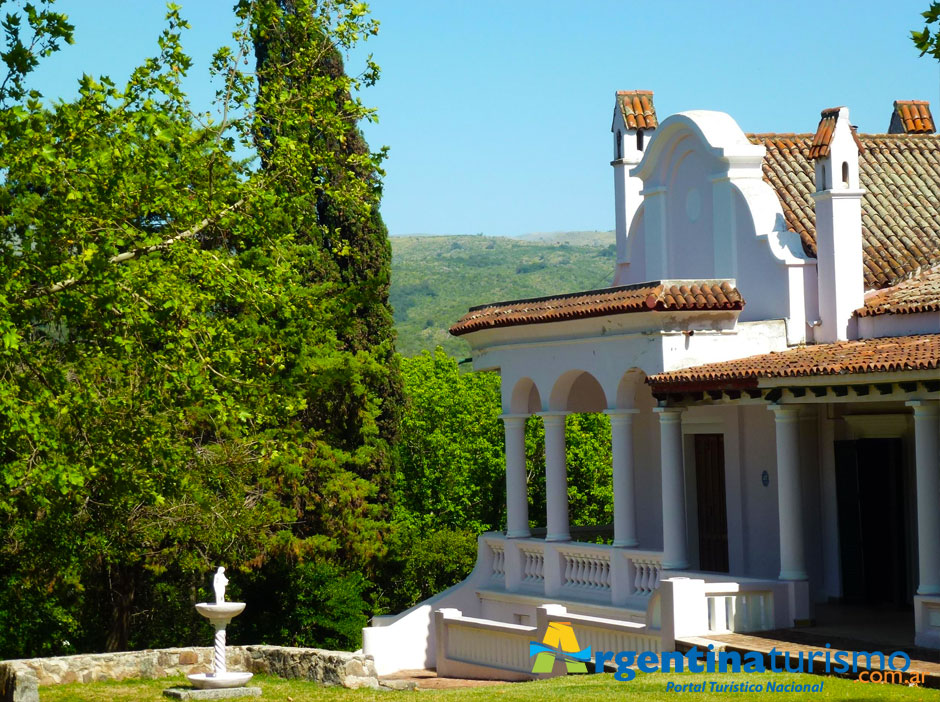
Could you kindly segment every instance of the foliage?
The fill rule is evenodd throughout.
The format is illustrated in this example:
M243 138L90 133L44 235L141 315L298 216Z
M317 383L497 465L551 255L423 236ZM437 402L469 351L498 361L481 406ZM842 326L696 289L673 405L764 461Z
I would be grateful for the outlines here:
M252 604L239 619L237 627L233 627L233 642L247 644L274 644L305 647L319 647L334 650L353 650L361 646L361 631L368 623L371 607L364 596L369 584L361 574L337 564L313 561L295 563L288 559L278 559L246 577L239 597Z
M535 297L574 291L594 289L608 285L613 276L612 232L568 232L555 235L549 240L530 240L477 236L396 236L391 238L393 252L391 298L398 335L398 347L403 355L410 357L440 345L447 353L462 358L469 356L469 346L463 339L450 336L447 329L473 306L495 301Z
M478 531L446 526L430 531L421 530L412 523L399 523L389 549L387 595L378 601L387 612L399 612L462 581L472 570L476 561Z
M237 48L219 50L212 67L220 81L218 120L193 113L180 84L191 63L180 45L186 22L171 4L157 54L134 71L125 85L84 75L77 100L48 105L26 87L26 77L40 56L72 36L65 17L25 4L5 19L7 72L0 99L0 479L0 602L7 627L0 637L0 657L148 645L167 630L159 602L192 602L211 564L255 571L270 562L314 563L295 570L308 597L339 601L324 585L330 562L342 565L335 579L354 594L365 588L361 575L384 550L390 439L394 438L396 378L384 291L388 275L377 211L381 154L339 147L371 111L347 96L358 87L329 57L376 29L360 2L292 2L289 14L274 0L238 3ZM261 35L275 37L287 27L299 41L258 68L258 83L240 67ZM305 621L293 640L349 641L346 624ZM343 218L372 221L371 248L349 233ZM233 158L237 143L263 153L263 168ZM19 26L32 27L33 39L20 38ZM190 618L175 633L195 632Z
M922 56L927 54L940 61L940 30L936 27L931 28L931 25L937 25L940 20L940 2L933 0L927 10L921 13L925 20L925 25L922 31L912 30L911 37L914 44L920 51Z
M593 526L610 524L613 518L612 465L610 425L609 418L602 413L572 414L567 417L565 433L569 511L570 526ZM526 423L526 451L530 525L545 526L546 505L545 482L544 426L539 418L532 416Z
M461 373L457 361L438 349L433 354L426 351L420 356L402 361L402 371L407 397L406 409L401 423L400 464L396 479L396 521L410 525L423 532L438 528L461 528L477 533L499 526L504 520L504 468L502 426L500 421L499 376L492 373Z

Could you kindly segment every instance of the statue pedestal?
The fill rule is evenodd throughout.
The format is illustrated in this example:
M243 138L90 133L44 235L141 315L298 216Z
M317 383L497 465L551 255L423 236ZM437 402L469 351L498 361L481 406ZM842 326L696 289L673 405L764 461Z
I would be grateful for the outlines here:
M175 688L169 688L163 691L163 695L171 699L184 700L204 700L227 699L242 697L260 697L262 693L261 687L231 687L229 688L207 689Z

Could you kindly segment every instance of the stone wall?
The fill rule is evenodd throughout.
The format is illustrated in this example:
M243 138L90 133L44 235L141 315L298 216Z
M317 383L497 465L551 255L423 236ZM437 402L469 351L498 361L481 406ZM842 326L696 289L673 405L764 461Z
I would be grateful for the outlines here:
M137 678L152 679L211 671L213 649L209 647L194 647L0 661L0 702L39 702L38 687L66 683L133 679ZM230 670L241 670L352 688L379 687L372 658L358 653L272 646L232 646L227 648L227 664Z

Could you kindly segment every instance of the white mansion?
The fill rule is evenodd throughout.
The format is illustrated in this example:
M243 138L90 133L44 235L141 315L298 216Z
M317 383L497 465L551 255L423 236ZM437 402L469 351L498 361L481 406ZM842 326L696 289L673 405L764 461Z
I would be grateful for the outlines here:
M466 581L395 617L378 617L364 632L364 652L374 655L379 672L435 666L441 675L519 679L533 677L528 645L552 622L570 621L581 645L608 650L669 650L683 637L779 629L811 623L817 604L837 602L892 611L921 646L940 648L940 143L926 102L897 101L887 134L857 134L845 107L823 110L816 134L746 134L727 113L688 111L658 121L650 91L617 92L613 119L617 262L609 288L476 306L450 329L471 343L474 369L500 372L505 428L508 531L481 535L477 567ZM566 414L603 411L611 418L615 520L611 545L577 542L569 529L565 442ZM547 533L533 539L527 500L524 424L534 414L545 424Z

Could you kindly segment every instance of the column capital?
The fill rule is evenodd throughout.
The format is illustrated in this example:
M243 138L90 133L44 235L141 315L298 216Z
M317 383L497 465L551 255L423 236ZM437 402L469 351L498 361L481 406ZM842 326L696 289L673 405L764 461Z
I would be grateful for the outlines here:
M683 407L654 407L653 412L659 415L660 422L664 424L675 423L681 422L681 415L687 409Z
M606 409L602 412L609 417L612 426L617 426L631 424L634 415L639 413L639 409L628 408Z
M768 409L774 412L776 422L781 423L787 423L797 421L800 415L800 407L796 405L786 405L773 404L768 405Z
M564 411L549 411L545 412L535 413L543 419L543 423L547 426L554 425L564 425L566 418L570 412Z
M501 414L498 418L504 422L508 426L517 426L520 424L524 424L530 415L528 414L507 413L505 414Z
M940 413L940 401L936 400L912 400L905 403L908 406L913 408L913 414L915 418L922 417L928 418L935 417Z

